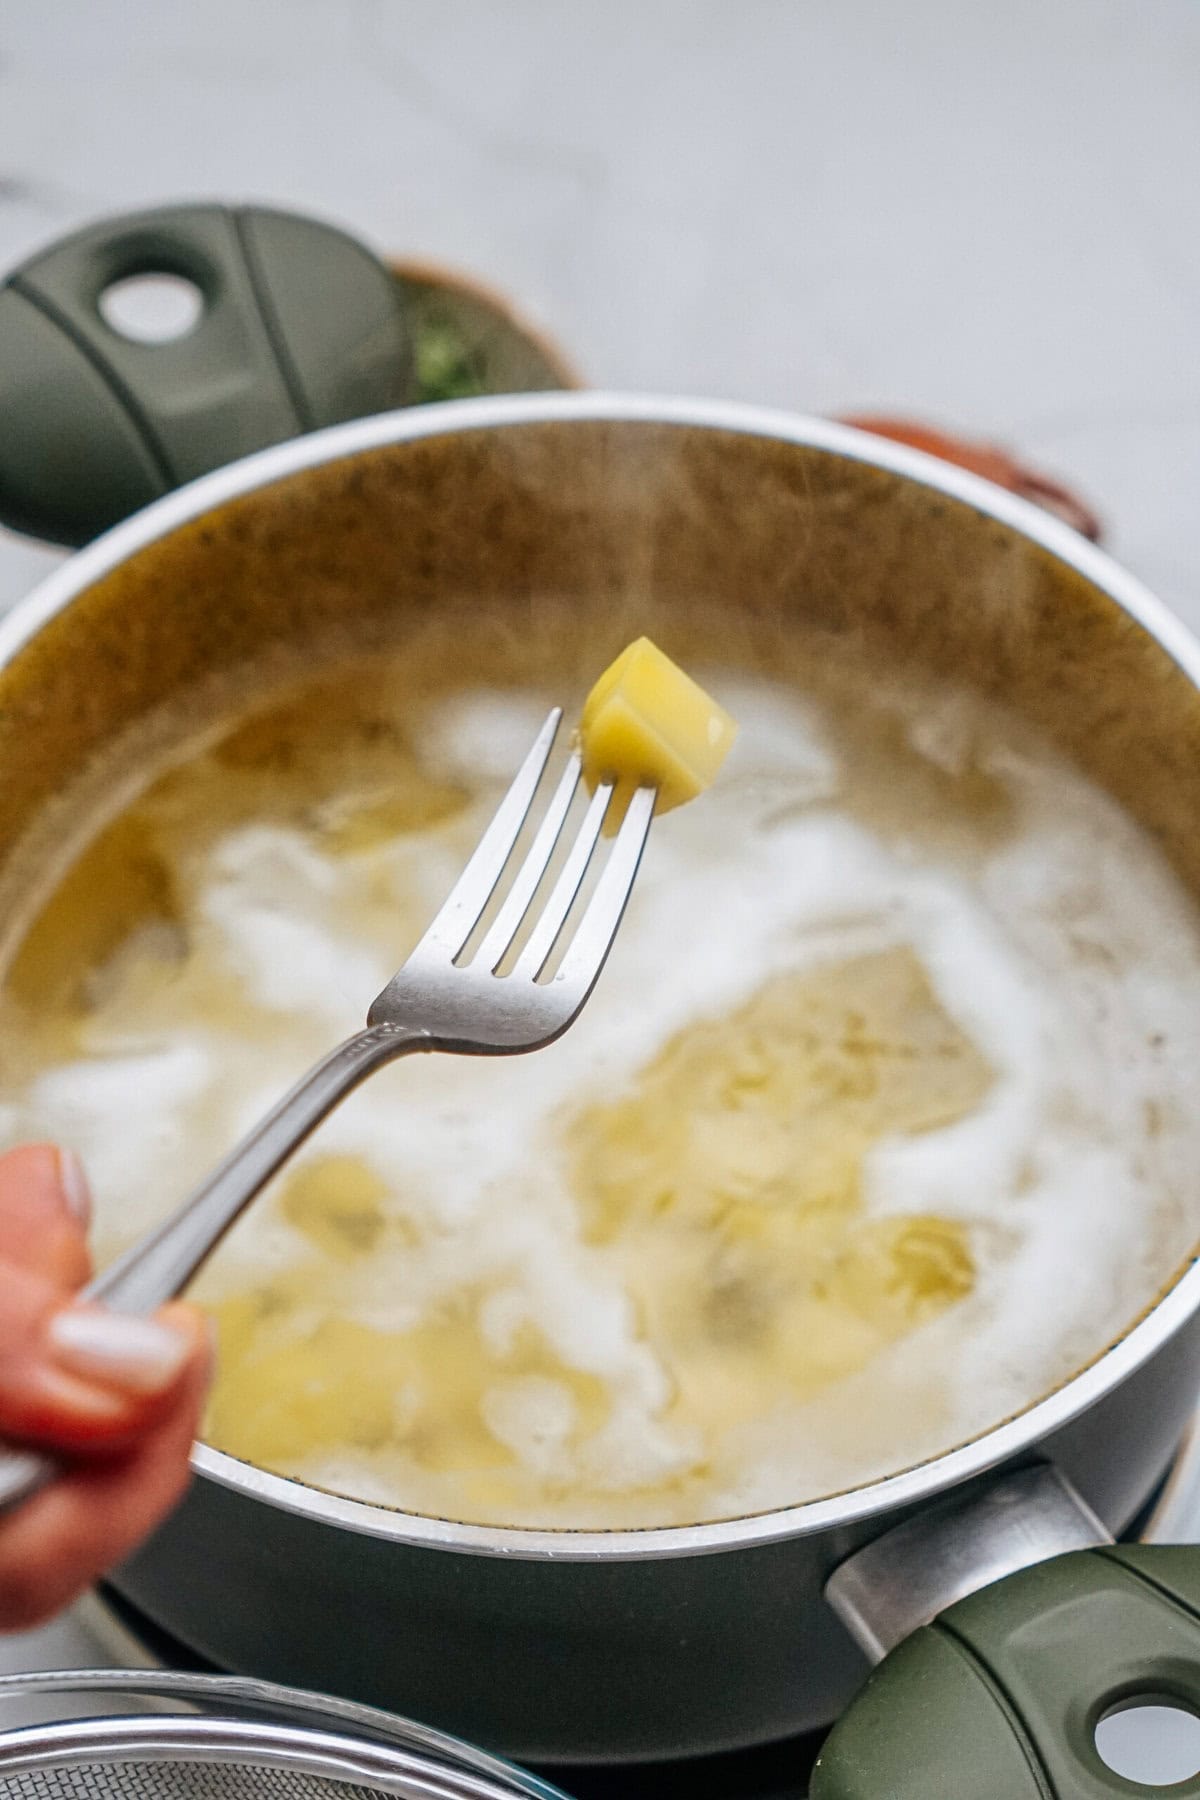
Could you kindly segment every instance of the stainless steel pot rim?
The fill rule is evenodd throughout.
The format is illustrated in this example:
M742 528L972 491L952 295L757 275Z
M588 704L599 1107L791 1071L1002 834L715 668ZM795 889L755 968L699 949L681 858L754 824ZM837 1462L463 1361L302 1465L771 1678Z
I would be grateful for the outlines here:
M780 440L882 468L971 507L1033 541L1103 591L1151 635L1200 689L1200 642L1138 580L1061 521L978 477L918 451L830 421L730 401L584 391L571 393L487 397L403 410L337 426L265 450L193 482L107 532L42 583L0 623L0 667L6 664L70 600L148 545L208 511L303 470L387 445L527 425L570 421L668 425ZM685 1527L577 1531L467 1525L351 1500L252 1467L205 1445L195 1447L196 1473L281 1509L360 1533L408 1544L504 1558L574 1561L636 1560L722 1552L828 1530L915 1504L1023 1453L1083 1413L1146 1362L1200 1306L1200 1263L1194 1258L1155 1304L1091 1364L1020 1414L935 1458L857 1488L788 1508Z

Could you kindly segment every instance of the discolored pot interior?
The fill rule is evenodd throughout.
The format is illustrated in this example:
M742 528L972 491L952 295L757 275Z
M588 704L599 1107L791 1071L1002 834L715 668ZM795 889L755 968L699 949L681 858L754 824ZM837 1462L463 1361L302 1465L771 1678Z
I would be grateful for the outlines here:
M728 659L786 671L828 654L948 676L1021 710L1151 829L1191 888L1200 887L1200 704L1190 679L1153 636L1075 569L1007 525L940 491L854 457L760 436L668 424L573 419L440 434L347 454L254 489L149 543L79 593L21 645L0 676L0 887L7 921L30 876L19 853L47 832L46 819L102 759L111 780L114 744L129 734L163 737L203 715L207 694L229 684L243 692L341 647L399 642L434 608L464 609L471 623L462 651L475 676L510 658L513 638L533 668L592 667L637 624L685 654L693 619L716 608L724 615Z

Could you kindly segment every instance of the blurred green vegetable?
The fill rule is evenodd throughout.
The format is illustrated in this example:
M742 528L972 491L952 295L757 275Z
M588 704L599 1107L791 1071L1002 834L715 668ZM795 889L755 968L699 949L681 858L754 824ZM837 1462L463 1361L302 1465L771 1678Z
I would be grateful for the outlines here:
M489 391L483 360L460 332L448 321L425 318L416 321L414 338L416 393L418 404L475 396Z

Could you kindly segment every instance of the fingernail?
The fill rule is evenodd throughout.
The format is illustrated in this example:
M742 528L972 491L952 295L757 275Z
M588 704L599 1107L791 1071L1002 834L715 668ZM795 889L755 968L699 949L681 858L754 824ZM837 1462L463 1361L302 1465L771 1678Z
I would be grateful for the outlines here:
M61 1148L57 1151L59 1185L69 1210L78 1223L85 1228L89 1226L92 1216L92 1198L90 1186L81 1161L73 1149Z
M154 1320L95 1307L76 1307L57 1312L49 1322L48 1335L59 1365L76 1375L106 1382L147 1396L166 1389L178 1376L190 1352L190 1340L181 1333Z

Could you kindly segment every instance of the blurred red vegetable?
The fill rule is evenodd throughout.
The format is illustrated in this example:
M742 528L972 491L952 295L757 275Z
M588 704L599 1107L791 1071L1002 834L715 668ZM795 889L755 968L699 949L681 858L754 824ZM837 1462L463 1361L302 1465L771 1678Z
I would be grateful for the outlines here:
M1045 508L1092 541L1100 541L1102 523L1089 505L1058 480L1028 467L1000 446L959 438L917 422L875 415L842 415L841 422L869 433L903 443L948 462L953 463Z

